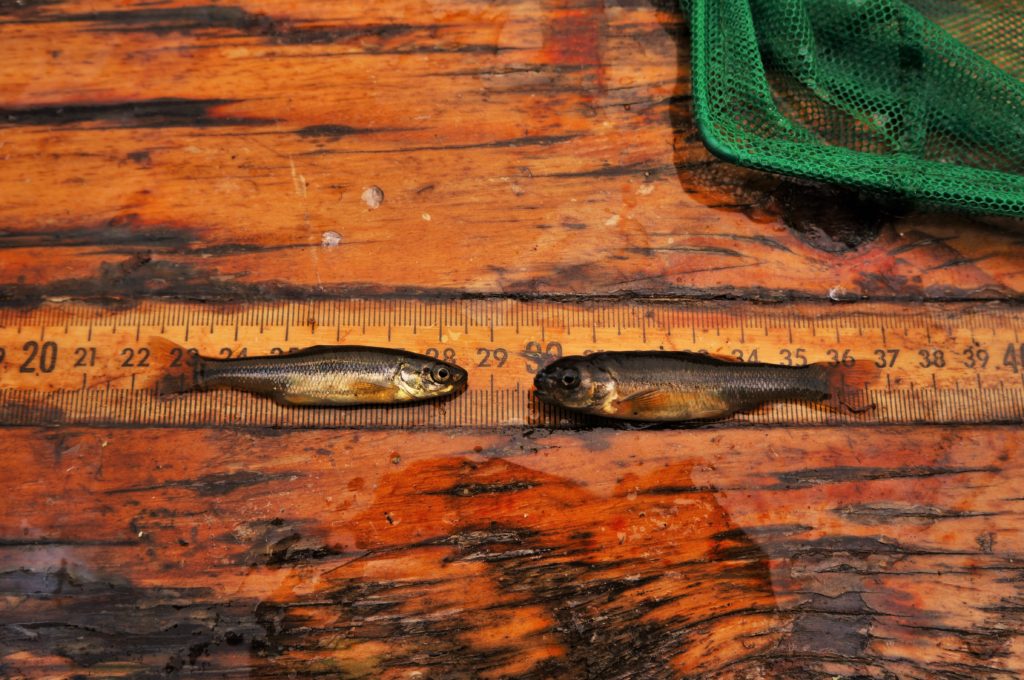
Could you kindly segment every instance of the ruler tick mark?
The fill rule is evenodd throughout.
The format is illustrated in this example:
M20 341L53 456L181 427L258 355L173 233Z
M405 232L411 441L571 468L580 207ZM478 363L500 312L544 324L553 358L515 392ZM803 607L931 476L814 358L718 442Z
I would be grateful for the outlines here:
M602 302L590 307L545 301L453 302L398 301L393 304L358 300L324 302L330 312L310 308L310 333L318 336L314 318L336 327L336 341L341 342L341 325L350 331L363 330L367 344L408 344L408 338L396 338L425 319L429 330L437 323L440 339L461 356L474 352L476 339L470 337L469 325L483 326L485 312L488 337L493 346L515 347L519 334L535 334L542 343L569 341L571 325L591 326L592 348L615 350L664 345L679 326L689 326L695 351L699 327L706 349L746 342L746 324L765 336L762 353L776 348L775 341L803 344L811 357L843 341L853 355L870 355L875 348L913 354L929 343L928 353L942 350L950 364L942 372L910 358L885 372L885 382L855 398L880 405L870 423L924 422L935 423L1004 421L1024 418L1024 371L1013 372L998 359L996 347L1019 349L1023 337L1013 320L1016 308L927 314L906 305L866 303L851 316L809 303L794 311L767 310L742 303L704 303L684 312L655 304ZM161 402L153 389L113 358L83 369L73 367L74 356L54 370L52 388L36 389L39 373L6 372L0 392L0 423L33 424L32 404L58 406L68 423L158 425L176 424L221 425L230 423L290 427L435 427L447 425L499 426L520 425L562 427L582 423L577 416L557 407L535 404L526 383L521 384L511 362L504 370L488 371L488 382L451 403L398 410L382 407L335 412L329 409L292 410L238 393L196 393ZM53 327L65 329L66 342L81 343L82 329L91 345L93 326L110 327L113 341L135 326L135 342L141 344L141 326L144 320L149 331L190 343L192 322L211 335L198 338L205 346L224 347L240 342L241 321L268 333L281 332L290 343L290 325L305 326L307 306L299 303L257 303L223 314L208 305L158 302L131 311L46 311L8 314L5 322L9 346L17 339L15 332L42 342ZM847 415L823 415L802 405L782 404L765 413L737 418L741 422L820 424L857 421ZM991 368L952 366L960 342L978 348L977 336L990 327ZM448 322L465 330L459 337L445 336L443 328ZM891 328L904 331L904 340L887 341ZM597 338L597 325L620 336ZM969 375L975 375L975 387L969 387ZM712 328L721 341L710 338ZM294 342L306 344L304 334Z

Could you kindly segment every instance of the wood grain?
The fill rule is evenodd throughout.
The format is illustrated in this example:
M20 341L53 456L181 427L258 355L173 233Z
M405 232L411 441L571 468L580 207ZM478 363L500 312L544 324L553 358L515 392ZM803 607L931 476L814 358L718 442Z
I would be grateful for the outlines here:
M2 155L0 170L0 290L7 299L158 295L230 299L248 295L299 297L383 290L533 294L644 292L777 299L792 297L1016 297L1024 284L1016 222L908 212L904 206L740 170L714 160L697 140L690 113L687 24L669 0L523 0L488 4L456 0L402 0L384 4L263 1L211 6L188 2L64 2L3 3L0 37L8 57L0 67ZM370 185L384 190L384 204L372 211L359 198ZM322 247L325 231L340 234L340 246Z
M1024 672L1020 430L1006 426L549 432L278 431L271 429L4 429L0 445L0 676L16 678L114 677L597 678L1013 678ZM74 298L120 307L159 297L234 304L260 299L555 297L586 303L595 296L735 299L788 304L796 300L1019 301L1024 284L1020 221L921 212L895 201L741 170L712 158L698 140L690 111L688 26L673 0L397 0L386 2L0 0L0 304L19 308ZM385 197L374 210L361 197L373 186Z
M1016 677L1022 670L1020 493L1016 476L1023 444L1018 429L894 429L871 436L854 430L594 432L583 435L508 434L296 433L197 432L188 430L22 431L0 443L10 484L0 504L0 658L6 676L135 675L152 670L238 676L437 677Z

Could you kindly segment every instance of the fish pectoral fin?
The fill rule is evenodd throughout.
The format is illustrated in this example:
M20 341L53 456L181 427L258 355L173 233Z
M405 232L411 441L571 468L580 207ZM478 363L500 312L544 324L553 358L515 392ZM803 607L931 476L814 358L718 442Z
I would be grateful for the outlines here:
M396 391L393 386L365 381L352 382L347 391L357 400L363 400L375 402L386 401L397 401L401 399L399 395L402 391Z
M614 412L619 415L641 415L648 412L661 410L669 406L672 399L671 393L657 388L647 389L613 401Z
M270 395L273 400L279 404L287 406L312 406L323 405L324 401L312 395L302 394L283 394L279 395Z

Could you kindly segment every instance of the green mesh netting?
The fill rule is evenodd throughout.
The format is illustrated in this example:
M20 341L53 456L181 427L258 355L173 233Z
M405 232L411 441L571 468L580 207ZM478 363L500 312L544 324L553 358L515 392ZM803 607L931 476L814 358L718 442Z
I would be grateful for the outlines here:
M992 213L1024 216L1024 32L1024 3L1020 0L680 0L690 12L693 41L693 90L697 123L710 150L735 163L771 171L884 191L929 203Z

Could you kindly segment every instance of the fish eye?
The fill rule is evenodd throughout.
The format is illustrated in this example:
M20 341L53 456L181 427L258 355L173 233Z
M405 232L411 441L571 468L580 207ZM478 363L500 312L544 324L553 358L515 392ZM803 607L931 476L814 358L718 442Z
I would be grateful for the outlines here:
M432 377L436 382L444 383L450 380L452 376L451 370L445 366L438 366L432 370Z
M567 388L573 388L580 384L580 376L577 370L573 369L567 369L561 374L560 381L563 386Z

